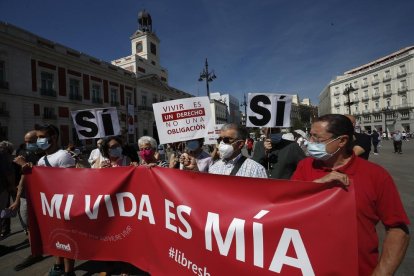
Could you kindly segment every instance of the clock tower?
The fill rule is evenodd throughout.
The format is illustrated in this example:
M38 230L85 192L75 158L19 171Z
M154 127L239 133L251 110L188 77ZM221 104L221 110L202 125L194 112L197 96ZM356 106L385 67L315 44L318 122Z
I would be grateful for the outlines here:
M138 56L146 60L151 64L156 67L160 66L159 63L159 46L160 40L152 30L152 20L150 14L144 10L138 13L138 30L130 37L131 43L132 55Z

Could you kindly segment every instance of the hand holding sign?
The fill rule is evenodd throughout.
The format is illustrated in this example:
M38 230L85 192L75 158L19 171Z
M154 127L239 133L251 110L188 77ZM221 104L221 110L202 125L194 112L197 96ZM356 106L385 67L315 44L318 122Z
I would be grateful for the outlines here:
M269 94L249 93L248 96L247 123L247 127L290 127L290 116L292 99L292 95L273 94Z

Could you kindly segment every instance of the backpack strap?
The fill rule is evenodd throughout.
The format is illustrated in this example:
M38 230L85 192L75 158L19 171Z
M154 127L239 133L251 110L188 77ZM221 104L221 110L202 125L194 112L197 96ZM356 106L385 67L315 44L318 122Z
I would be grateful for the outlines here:
M52 167L52 166L49 161L46 155L45 154L44 158L46 166L51 167Z
M241 167L244 162L247 158L248 157L243 156L242 154L239 159L237 161L230 174L231 176L235 176Z

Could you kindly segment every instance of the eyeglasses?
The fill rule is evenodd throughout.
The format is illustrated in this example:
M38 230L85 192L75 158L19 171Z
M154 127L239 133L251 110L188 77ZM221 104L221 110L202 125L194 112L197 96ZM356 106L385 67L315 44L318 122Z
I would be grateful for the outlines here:
M323 140L320 140L320 138L316 137L312 135L311 135L309 139L311 141L318 143L322 143L331 139L337 138L335 137L334 136Z
M240 141L232 138L226 137L219 137L217 140L217 142L218 144L222 142L226 144L232 144L238 141Z

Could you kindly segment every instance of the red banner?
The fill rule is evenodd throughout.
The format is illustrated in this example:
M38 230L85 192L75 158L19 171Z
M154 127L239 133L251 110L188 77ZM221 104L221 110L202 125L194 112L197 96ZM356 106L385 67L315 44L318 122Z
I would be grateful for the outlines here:
M29 209L32 248L34 252L87 260L116 260L128 262L154 275L357 275L357 248L355 198L352 186L347 190L325 184L224 176L189 172L164 168L124 167L104 169L66 169L43 167L36 167L28 178L27 196L31 204Z

